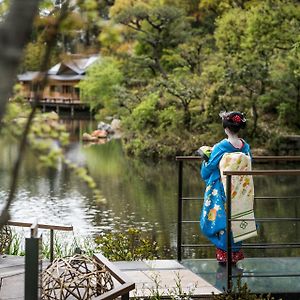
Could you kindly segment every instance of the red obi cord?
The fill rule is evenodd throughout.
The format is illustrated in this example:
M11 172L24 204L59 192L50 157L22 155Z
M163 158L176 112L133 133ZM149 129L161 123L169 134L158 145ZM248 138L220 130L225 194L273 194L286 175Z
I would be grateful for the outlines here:
M216 257L219 262L227 262L227 252L218 248L216 248ZM236 263L240 260L242 260L244 259L244 255L242 250L240 250L236 252L232 252L232 263Z

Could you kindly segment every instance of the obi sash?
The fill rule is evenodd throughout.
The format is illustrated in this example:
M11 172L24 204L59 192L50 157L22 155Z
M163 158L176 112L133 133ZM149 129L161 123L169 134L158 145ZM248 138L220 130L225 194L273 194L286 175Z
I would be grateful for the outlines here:
M233 239L235 243L248 239L257 235L257 231L256 226L253 207L254 203L254 187L252 175L235 175L231 177L232 184L231 187L231 217L232 221L231 224ZM222 175L224 171L251 171L251 157L241 152L234 152L232 153L225 153L220 161L219 166L221 177L225 192L226 194L226 176ZM242 220L247 219L249 220Z

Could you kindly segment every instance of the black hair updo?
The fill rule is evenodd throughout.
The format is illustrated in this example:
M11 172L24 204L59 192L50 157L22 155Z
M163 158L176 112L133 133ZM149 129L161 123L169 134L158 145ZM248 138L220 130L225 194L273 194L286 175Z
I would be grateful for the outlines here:
M238 133L240 129L244 129L246 126L246 119L243 113L236 111L232 111L230 112L222 112L219 114L222 119L223 128L227 128L231 131L235 133Z

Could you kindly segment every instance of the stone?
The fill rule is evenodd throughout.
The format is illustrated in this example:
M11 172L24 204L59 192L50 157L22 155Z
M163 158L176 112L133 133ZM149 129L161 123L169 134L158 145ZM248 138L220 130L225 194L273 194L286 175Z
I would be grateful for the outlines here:
M101 122L98 123L97 128L99 130L106 131L108 133L113 133L113 131L112 126L106 123L101 121Z
M103 130L96 130L94 131L93 131L91 135L92 137L101 138L106 138L108 134L107 131Z
M114 131L120 131L121 129L121 121L118 119L113 119L111 123L111 126Z
M99 139L97 137L93 137L93 136L87 133L84 133L82 137L82 140L85 141L96 141Z

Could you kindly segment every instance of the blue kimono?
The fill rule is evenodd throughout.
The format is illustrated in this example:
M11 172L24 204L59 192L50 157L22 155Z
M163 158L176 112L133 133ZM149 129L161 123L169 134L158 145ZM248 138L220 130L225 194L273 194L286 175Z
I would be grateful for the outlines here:
M203 233L216 247L225 251L227 250L226 235L226 217L225 204L226 198L224 188L221 180L221 176L219 168L219 163L225 153L238 152L242 152L246 154L250 154L250 146L243 140L244 146L240 149L236 148L226 139L224 139L214 146L208 162L203 162L201 169L201 176L206 183L206 187L204 197L204 201L200 218L200 226ZM234 243L232 238L232 243L233 251L239 251L241 243Z

